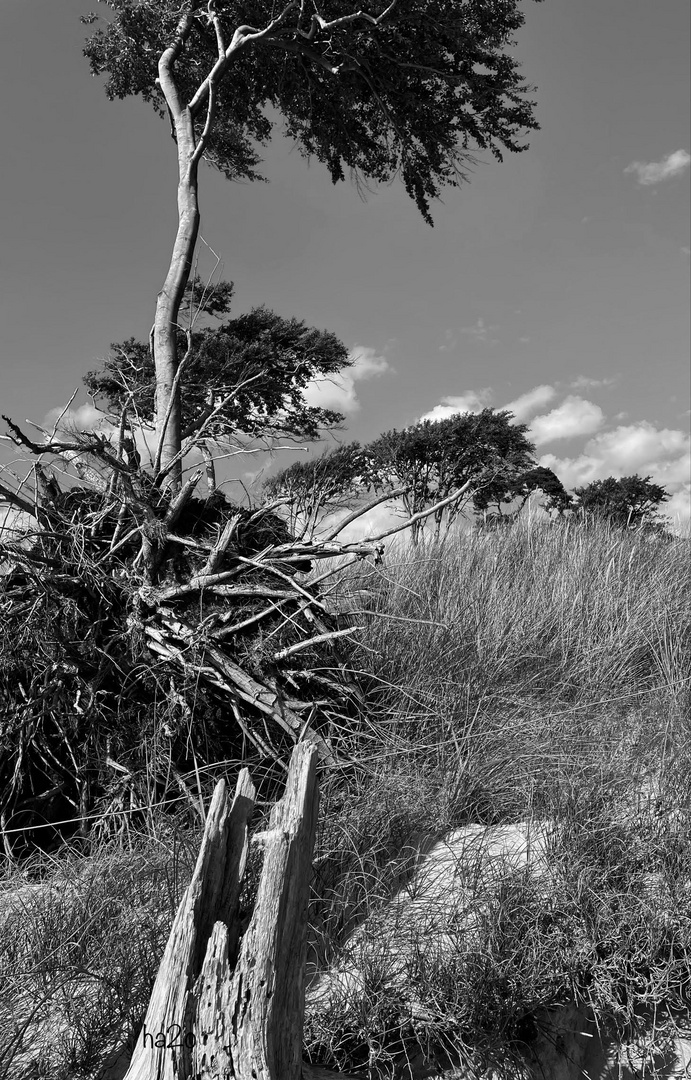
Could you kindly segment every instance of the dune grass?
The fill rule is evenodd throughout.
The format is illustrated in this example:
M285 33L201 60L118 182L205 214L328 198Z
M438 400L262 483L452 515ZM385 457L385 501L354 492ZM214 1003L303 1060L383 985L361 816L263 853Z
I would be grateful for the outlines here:
M459 933L457 950L432 962L421 948L409 970L410 993L401 994L388 977L385 955L363 973L359 997L308 1015L307 1050L322 1065L393 1077L407 1059L434 1051L481 1071L497 1060L519 1060L545 1006L575 999L589 1009L597 1025L626 1035L641 1026L641 1010L657 1009L656 1039L666 1039L691 1001L691 743L689 723L691 632L689 547L687 541L653 541L608 529L525 524L500 532L452 535L443 543L389 552L382 567L360 564L335 582L328 602L367 623L348 659L365 695L359 714L333 715L331 733L342 767L324 777L312 907L311 961L322 966L344 962L354 927L375 935L378 914L410 873L421 836L437 837L471 824L550 822L554 884L547 895L525 876L509 875L473 900L483 915L482 941ZM42 1075L57 1079L95 1075L105 1052L138 1029L174 908L198 845L198 830L174 830L170 821L153 837L100 845L88 857L70 853L33 875L42 888L24 891L20 916L9 899L27 880L9 868L0 889L0 1027L23 1022L32 1001L55 1029ZM15 1075L33 1027L5 1041L0 1077Z
M569 999L585 1005L599 1026L624 1038L641 1026L640 1009L659 1008L657 1040L674 1029L691 1001L691 820L689 696L691 633L689 549L686 542L651 541L601 528L522 526L507 531L451 536L443 545L408 548L379 568L360 566L336 601L353 611L372 611L353 662L367 691L367 706L357 728L343 724L342 745L361 766L346 792L342 781L327 788L322 843L333 853L320 864L315 912L333 964L347 964L347 939L352 928L381 906L407 872L398 853L415 848L419 834L437 836L470 823L550 822L556 879L547 898L525 879L509 878L475 900L487 910L483 943L460 937L456 954L431 970L410 965L408 1001L387 1000L381 954L359 988L359 1000L342 1003L333 1015L317 1015L311 1026L315 1059L346 1069L376 1060L384 1074L434 1041L480 1071L515 1050L519 1059L540 1008ZM424 1023L413 1020L412 998L436 1002Z

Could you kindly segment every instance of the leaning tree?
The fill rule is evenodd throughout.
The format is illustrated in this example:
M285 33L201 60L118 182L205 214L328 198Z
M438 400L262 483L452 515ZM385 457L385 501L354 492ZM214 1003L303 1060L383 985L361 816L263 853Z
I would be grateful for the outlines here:
M381 536L365 544L339 544L337 527L318 541L296 541L270 503L256 507L236 506L215 489L213 473L204 498L195 491L210 457L224 441L241 454L251 439L278 432L309 438L336 417L309 407L302 393L311 378L337 372L347 361L345 350L332 336L259 309L209 330L200 315L227 315L230 285L210 293L192 275L199 225L198 174L203 159L232 179L255 179L262 146L278 118L303 154L323 161L335 182L349 174L366 183L400 178L425 219L443 186L460 184L474 153L524 150L523 134L537 124L510 45L524 18L517 0L395 0L358 7L345 0L275 7L264 0L101 0L106 13L85 18L94 27L84 51L110 98L140 95L169 123L177 154L178 227L148 343L126 341L87 384L107 410L102 427L78 430L62 415L52 429L29 435L8 419L9 438L32 458L25 474L0 476L0 500L12 508L0 534L0 610L7 631L0 661L0 701L6 721L0 733L0 833L9 856L21 836L33 842L47 823L71 818L85 834L96 822L111 829L176 788L195 807L205 787L205 770L220 759L259 759L280 774L290 747L307 733L326 755L333 752L327 738L348 715L350 688L339 646L357 629L334 612L320 589L320 560L338 554L379 557Z
M228 0L100 0L110 11L105 23L94 31L85 49L93 74L106 76L105 91L111 99L139 95L168 120L178 155L178 228L164 284L158 296L151 342L156 378L156 415L161 467L166 471L175 460L169 481L179 484L182 425L179 386L179 312L192 266L199 228L198 173L203 158L231 179L255 179L259 162L258 148L269 140L276 117L282 117L285 132L305 156L314 156L325 164L334 182L344 179L346 170L365 182L385 182L398 175L425 219L431 222L429 205L444 185L460 183L474 151L488 149L500 159L503 150L522 151L525 130L537 127L518 63L510 51L513 36L525 19L517 0L373 0L361 7L350 0L290 1L284 6L259 0L244 4ZM95 13L84 20L95 24Z
M534 446L527 438L528 425L513 423L513 413L486 408L479 413L458 413L438 421L426 420L400 431L394 430L384 433L366 447L364 452L369 466L367 479L370 486L386 491L405 488L401 497L404 510L412 523L412 536L414 543L421 533L423 522L419 515L433 506L434 537L439 540L443 523L448 530L466 503L472 502L476 511L481 511L493 501L514 498L509 493L520 477L535 465Z

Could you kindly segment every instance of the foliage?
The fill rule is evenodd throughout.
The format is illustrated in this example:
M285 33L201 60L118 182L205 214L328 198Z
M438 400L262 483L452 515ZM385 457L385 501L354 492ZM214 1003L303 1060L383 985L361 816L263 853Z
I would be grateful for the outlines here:
M132 1046L138 1035L170 925L196 856L191 835L180 827L182 815L177 823L160 821L157 837L141 835L130 823L123 842L100 845L87 855L74 845L58 860L34 856L22 873L7 866L0 876L0 1026L5 1036L0 1052L0 1078L32 1077L61 1080L100 1075L106 1056Z
M516 0L491 5L482 0L468 0L460 6L451 0L391 0L387 7L377 0L371 12L330 0L325 8L308 11L292 0L279 13L264 0L255 0L249 9L231 0L102 0L110 15L91 35L84 50L94 75L106 74L106 93L111 98L140 95L170 121L178 158L178 228L163 286L158 295L150 342L155 371L156 459L163 466L165 483L179 490L182 480L183 419L181 415L179 317L192 267L199 230L198 167L204 157L231 178L256 179L257 147L269 139L273 125L272 112L283 116L287 137L294 139L302 153L326 163L334 182L344 178L347 167L359 181L386 182L399 175L426 220L431 223L429 203L445 184L458 185L474 149L488 149L500 159L503 150L520 151L523 132L536 127L532 106L509 48L524 18ZM92 26L99 18L92 13L83 20Z
M285 499L289 510L291 527L303 535L312 535L320 516L352 506L361 494L363 477L368 469L367 457L359 443L353 442L338 447L308 461L297 461L267 480L263 488L269 499Z
M650 476L642 477L635 475L619 478L609 477L575 489L580 514L585 518L596 517L606 521L615 526L625 528L637 528L641 526L655 526L658 521L658 507L670 497L665 488L652 482Z
M179 370L181 399L182 437L190 449L196 439L223 441L244 437L267 439L278 434L314 439L322 428L341 422L342 414L307 405L304 396L305 387L316 377L332 376L349 365L348 350L332 333L307 327L302 320L283 318L262 307L216 326L195 328L201 312L217 316L228 313L232 284L221 282L195 300L202 287L196 279L188 286L187 341L180 331L183 357ZM149 344L131 339L111 346L112 352L100 370L88 373L84 380L92 396L119 420L125 410L140 424L153 425L155 405L155 369Z
M516 519L532 494L540 491L543 496L542 508L549 513L554 512L561 515L572 506L572 501L556 474L550 469L540 466L523 471L506 470L481 488L474 497L474 505L476 510L484 515L483 526L490 526L500 524L512 524ZM488 516L487 512L491 506L496 506L496 513ZM509 513L503 513L501 506L510 506Z
M478 414L460 413L436 422L427 420L402 431L391 430L365 447L375 485L405 486L409 489L403 500L408 515L412 516L468 485L464 492L465 501L472 499L475 509L481 509L491 501L512 498L511 489L518 476L534 465L534 447L526 437L527 425L513 424L511 412L485 409ZM435 535L439 536L444 517L447 529L458 514L461 504L460 500L435 513ZM419 527L413 535L419 535Z
M171 49L177 99L191 114L200 137L205 129L204 157L230 178L256 178L257 147L270 139L273 123L268 110L282 114L287 136L295 140L301 152L325 163L334 182L344 179L346 169L366 181L386 182L398 175L428 221L430 203L444 184L458 185L472 148L488 149L499 159L503 150L523 151L522 133L537 126L516 59L507 50L525 18L516 0L488 4L482 0L469 0L461 5L448 0L396 0L388 5L377 0L368 12L341 0L332 0L310 9L292 2L279 11L265 0L256 0L248 7L231 0L173 2L169 0L107 0L110 18L93 32L84 50L94 74L106 74L106 92L111 99L139 94L164 116L171 102L165 99L158 60Z

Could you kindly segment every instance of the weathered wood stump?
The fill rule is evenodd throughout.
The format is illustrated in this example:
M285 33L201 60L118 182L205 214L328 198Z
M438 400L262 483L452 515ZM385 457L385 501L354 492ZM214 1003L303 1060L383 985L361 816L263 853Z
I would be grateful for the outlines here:
M125 1080L321 1080L341 1075L302 1063L307 912L312 858L318 811L317 748L302 742L293 750L284 795L272 811L268 830L251 838L264 846L265 855L256 902L248 928L240 941L239 900L248 849L248 828L256 794L247 769L240 772L232 804L228 800L225 783L220 780L214 792L194 873L176 914L146 1014Z

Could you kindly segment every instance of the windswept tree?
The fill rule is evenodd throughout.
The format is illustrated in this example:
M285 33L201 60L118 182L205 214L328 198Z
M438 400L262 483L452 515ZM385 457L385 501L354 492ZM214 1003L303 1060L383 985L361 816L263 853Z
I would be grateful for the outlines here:
M661 504L669 499L669 494L663 486L653 483L650 476L642 477L635 475L619 478L610 477L576 488L574 492L577 499L577 512L583 519L594 518L602 520L615 527L632 529L641 527L660 528L662 524L658 511Z
M192 267L200 222L198 183L199 162L206 160L232 179L256 179L260 146L268 141L277 118L305 156L318 158L336 183L348 172L362 182L387 182L398 175L425 219L431 222L430 203L446 185L459 185L476 150L488 150L500 159L503 152L525 150L524 133L537 127L526 87L510 45L524 19L519 0L369 0L363 7L348 0L327 0L309 5L292 0L281 7L262 0L243 5L234 0L100 0L108 10L103 26L96 27L84 50L94 75L106 75L105 90L110 99L139 95L168 120L178 153L178 226L169 266L157 302L151 341L155 373L155 406L160 465L173 488L181 482L180 456L184 424L178 376L180 362L179 315ZM83 21L97 23L93 13Z
M291 530L299 536L312 536L322 518L336 511L352 507L362 494L364 478L368 468L366 456L358 441L331 449L319 457L303 461L298 460L266 481L264 491L270 500L283 499L287 505Z
M499 471L497 476L477 491L473 500L476 511L483 515L484 523L491 525L510 523L516 520L532 495L538 493L542 495L542 507L548 514L555 513L560 516L573 507L572 500L562 483L553 471L540 465L524 470L510 465L505 469Z
M0 663L0 701L7 720L0 732L0 839L11 856L15 828L23 829L21 843L45 842L47 832L31 835L36 824L78 817L76 828L120 829L123 811L168 799L172 784L197 807L204 769L220 760L254 755L265 763L268 786L295 740L309 737L329 756L324 734L352 702L341 646L359 627L342 624L320 596L320 575L305 577L320 559L345 554L380 557L382 534L370 542L336 543L336 531L317 542L296 542L271 505L237 506L217 490L195 494L203 469L184 475L183 456L196 446L282 434L310 438L338 415L308 407L303 392L311 378L332 375L348 362L344 348L333 336L261 309L227 319L232 288L224 283L210 296L192 275L199 227L198 172L204 159L234 181L257 178L258 152L278 119L303 154L320 159L337 182L349 172L362 182L385 182L398 175L424 217L443 187L460 183L475 150L523 150L523 133L537 125L511 49L512 37L524 19L517 0L372 0L361 8L345 0L275 7L261 0L101 0L104 20L93 14L86 56L111 98L139 95L168 121L176 145L178 225L148 344L129 339L87 382L112 422L100 430L78 430L61 416L51 430L29 435L8 418L8 438L33 461L19 476L9 467L0 473L0 501L29 524L23 538L0 536L0 608L7 650ZM140 435L155 424L150 463ZM220 326L207 327L202 316L219 316Z
M340 413L308 405L303 391L314 379L332 376L350 364L347 348L333 333L309 327L296 318L283 318L262 307L214 326L200 326L201 315L221 317L229 313L233 284L225 282L206 288L195 278L188 285L178 341L182 358L177 370L177 385L180 392L181 445L178 454L163 467L159 448L153 463L156 479L161 484L191 450L198 449L206 459L210 490L215 488L214 450L244 451L252 441L268 446L274 437L313 439L324 429L344 420ZM111 346L111 353L100 369L88 373L84 380L93 399L118 426L126 418L140 429L155 427L155 367L148 343L131 339Z
M439 421L426 420L407 429L387 432L366 447L374 486L406 487L402 502L408 516L412 519L426 508L446 499L451 501L434 512L434 535L439 538L443 524L448 529L466 503L472 500L476 510L483 509L486 499L503 498L508 486L519 476L535 465L533 444L526 437L527 425L512 424L513 415L507 411L496 412L488 408L478 414L459 413ZM421 524L413 526L413 538L418 539Z

